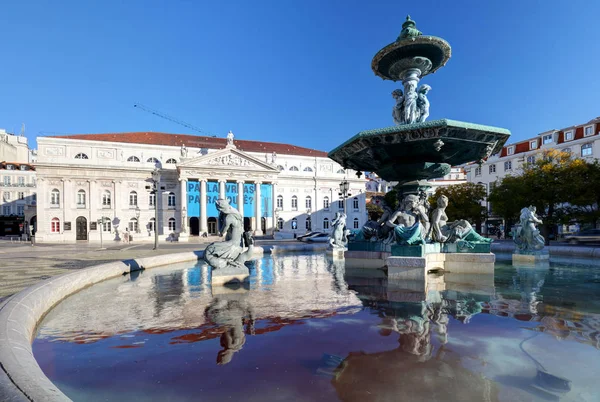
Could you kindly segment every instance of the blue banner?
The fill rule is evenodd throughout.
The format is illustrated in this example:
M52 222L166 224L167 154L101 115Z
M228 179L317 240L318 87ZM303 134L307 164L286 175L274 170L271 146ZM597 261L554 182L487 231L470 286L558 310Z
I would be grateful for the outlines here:
M200 217L200 183L196 180L189 180L187 187L187 213L188 217ZM217 181L208 181L206 185L207 194L206 195L207 217L218 217L218 212L216 208L216 202L219 197L219 185ZM256 188L255 184L247 183L244 186L244 205L243 213L245 217L255 217L255 207L256 203L255 196ZM271 217L272 205L272 184L263 184L261 187L261 198L262 216L267 217ZM239 210L238 199L238 187L237 183L229 182L225 184L225 195L231 205L235 208Z
M260 190L261 200L261 217L272 217L273 204L272 193L272 184L261 184Z

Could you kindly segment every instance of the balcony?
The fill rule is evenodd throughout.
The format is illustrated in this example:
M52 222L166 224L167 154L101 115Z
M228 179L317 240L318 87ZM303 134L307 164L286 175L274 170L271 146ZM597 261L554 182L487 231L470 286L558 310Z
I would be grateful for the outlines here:
M36 187L36 184L34 183L10 183L0 182L0 187L28 187L33 188L31 187Z

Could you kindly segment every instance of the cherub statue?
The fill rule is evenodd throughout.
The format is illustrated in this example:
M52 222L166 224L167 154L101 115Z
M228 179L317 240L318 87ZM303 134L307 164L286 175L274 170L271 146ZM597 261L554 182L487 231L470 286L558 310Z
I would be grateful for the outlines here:
M418 122L424 122L428 118L429 114L429 110L430 104L426 96L426 95L431 88L429 85L425 84L418 89L417 102L417 106L419 113L419 117Z
M400 125L403 124L402 115L403 99L404 101L403 93L401 89L397 89L392 92L392 95L396 102L393 107L392 114L393 120L396 125Z
M403 119L404 124L411 124L416 122L418 118L417 96L416 87L416 81L406 81L404 88L405 89L404 94Z

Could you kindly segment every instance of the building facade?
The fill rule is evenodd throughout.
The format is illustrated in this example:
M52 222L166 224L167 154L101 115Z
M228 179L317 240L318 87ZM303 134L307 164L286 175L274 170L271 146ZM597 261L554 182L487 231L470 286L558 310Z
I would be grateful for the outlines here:
M0 236L18 236L29 233L30 221L26 215L36 203L36 189L35 170L30 161L31 152L29 148L27 138L22 135L15 135L0 128L0 191L1 195L0 204Z
M525 163L533 163L536 159L541 157L541 151L548 149L555 149L568 152L577 157L593 160L600 157L600 116L588 122L558 130L552 130L541 133L534 137L515 143L505 145L500 153L490 157L482 164L473 163L465 166L467 181L485 186L488 194L495 185L503 178L508 175L520 175L522 167ZM486 202L489 217L487 226L496 226L502 223L501 217L494 216L492 206Z
M336 212L346 211L348 228L360 228L366 222L365 181L328 158L325 152L285 144L233 139L231 132L227 139L219 138L149 132L138 133L90 134L39 138L36 168L38 188L36 242L67 242L84 241L119 240L127 229L134 240L153 241L156 229L161 240L177 239L181 242L194 236L216 235L218 230L218 214L214 202L219 198L226 198L243 215L245 229L253 231L257 235L272 235L290 237L310 231L328 231ZM353 197L343 200L338 191L342 180L348 180ZM152 191L155 179L157 183L157 194ZM161 178L152 177L156 168Z

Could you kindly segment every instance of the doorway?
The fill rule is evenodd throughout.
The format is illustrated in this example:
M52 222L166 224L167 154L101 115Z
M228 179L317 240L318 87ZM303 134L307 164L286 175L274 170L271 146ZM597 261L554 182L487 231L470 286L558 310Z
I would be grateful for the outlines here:
M76 240L88 240L87 231L87 220L85 217L81 216L76 219Z
M252 230L251 225L251 218L247 217L244 217L244 232Z
M217 234L217 219L214 217L210 217L207 222L208 228L208 234L211 235Z
M197 217L191 217L189 221L190 233L190 234L194 236L198 236L199 234L199 218Z

